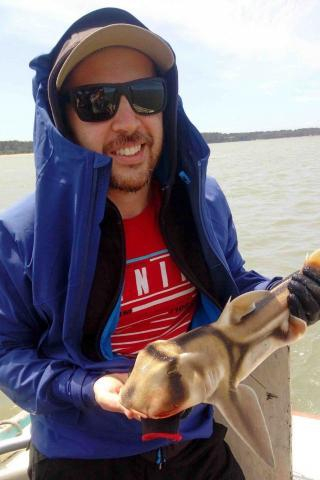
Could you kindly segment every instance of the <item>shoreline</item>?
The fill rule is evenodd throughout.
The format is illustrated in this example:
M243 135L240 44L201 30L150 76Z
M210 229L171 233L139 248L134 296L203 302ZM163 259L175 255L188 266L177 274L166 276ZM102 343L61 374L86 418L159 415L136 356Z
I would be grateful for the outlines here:
M215 138L215 134L207 133L200 133L203 137L207 144L233 143L257 141L276 140L290 139L297 138L315 137L320 136L320 132L318 133L306 133L302 135L296 135L270 136L262 137L258 136L250 138L241 138L242 135L251 135L249 134L216 134L219 136ZM12 152L8 153L0 151L0 157L5 156L27 156L25 155L33 156L35 152ZM226 138L222 138L223 135Z
M34 154L33 152L29 153L31 152L22 153L24 152L14 153L1 153L0 151L0 157L5 156L5 157L10 156L19 156L23 155L23 156L27 155L29 156L33 156Z

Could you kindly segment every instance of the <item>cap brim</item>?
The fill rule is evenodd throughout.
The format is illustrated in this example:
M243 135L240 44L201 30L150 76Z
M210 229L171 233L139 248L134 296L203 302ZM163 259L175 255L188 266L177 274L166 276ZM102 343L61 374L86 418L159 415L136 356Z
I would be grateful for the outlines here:
M159 36L144 28L129 24L113 24L107 26L77 33L74 39L75 43L75 47L70 46L70 52L63 63L56 78L56 87L59 90L68 75L75 67L79 63L89 55L102 48L113 46L120 46L133 48L147 55L155 64L161 72L166 72L174 65L175 59L174 54L169 44Z

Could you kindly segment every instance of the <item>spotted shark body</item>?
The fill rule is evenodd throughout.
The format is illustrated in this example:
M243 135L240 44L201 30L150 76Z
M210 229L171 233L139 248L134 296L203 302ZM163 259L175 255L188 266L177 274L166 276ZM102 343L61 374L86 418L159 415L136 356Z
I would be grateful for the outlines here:
M271 291L255 291L246 293L227 303L219 319L214 323L197 328L168 341L155 341L139 352L132 372L120 393L120 401L127 408L133 409L155 419L169 417L200 403L207 403L215 405L230 425L245 443L270 466L274 466L274 457L268 429L257 397L253 389L241 382L274 351L299 339L305 332L306 322L289 314L287 303L288 292L287 287L289 278ZM320 249L306 259L304 267L320 269Z

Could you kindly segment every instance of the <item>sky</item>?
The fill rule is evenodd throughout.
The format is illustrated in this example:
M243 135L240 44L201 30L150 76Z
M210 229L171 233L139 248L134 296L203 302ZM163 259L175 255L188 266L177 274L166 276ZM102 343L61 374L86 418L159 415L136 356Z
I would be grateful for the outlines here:
M49 52L69 25L83 15L94 9L109 6L127 9L151 29L166 39L172 46L176 54L179 73L179 89L187 114L201 132L239 132L320 127L320 0L112 0L0 0L0 140L32 140L34 105L31 90L33 73L29 66L30 60L40 54Z

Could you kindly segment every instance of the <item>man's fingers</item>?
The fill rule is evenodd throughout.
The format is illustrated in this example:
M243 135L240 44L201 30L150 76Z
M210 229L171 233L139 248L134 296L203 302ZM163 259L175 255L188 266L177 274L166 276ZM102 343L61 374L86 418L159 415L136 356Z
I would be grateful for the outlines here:
M299 300L295 294L290 293L287 300L288 306L291 314L303 320L307 321L307 319L303 308Z
M304 267L302 272L296 273L293 275L288 285L288 289L290 293L288 297L288 306L292 314L306 321L310 325L318 320L320 315L320 283L319 273L309 267Z
M143 414L134 410L129 410L122 407L124 410L124 412L128 419L134 419L140 421L141 421L142 418L148 418Z
M119 412L124 413L124 408L120 405L119 401L119 397L118 394L108 392L99 398L99 403L100 407L106 410L114 412Z
M127 374L114 374L110 375L106 375L97 380L94 385L94 391L96 400L100 407L105 410L117 413L121 413L125 415L128 419L135 419L140 421L142 417L143 418L147 417L143 414L134 410L125 408L120 402L120 397L119 395L121 388L128 376Z
M308 277L313 280L313 281L320 289L320 273L319 269L316 269L309 266L304 266L302 270L302 273L307 277Z
M121 413L125 415L128 419L132 419L141 420L142 414L133 410L131 410L127 409L120 404L119 397L118 393L106 393L103 398L100 402L100 406L105 410L117 413Z

